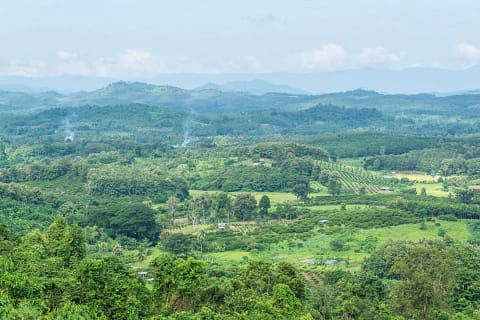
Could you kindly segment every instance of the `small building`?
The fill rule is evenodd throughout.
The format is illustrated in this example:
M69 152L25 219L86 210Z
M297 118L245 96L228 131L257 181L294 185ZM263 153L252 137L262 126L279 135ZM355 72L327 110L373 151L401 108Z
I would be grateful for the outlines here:
M267 162L265 158L260 158L258 162L254 162L251 164L255 167L262 166L267 168L271 168L272 167L272 163L271 162Z
M220 230L225 230L228 226L228 224L226 223L218 223L217 227L219 231Z

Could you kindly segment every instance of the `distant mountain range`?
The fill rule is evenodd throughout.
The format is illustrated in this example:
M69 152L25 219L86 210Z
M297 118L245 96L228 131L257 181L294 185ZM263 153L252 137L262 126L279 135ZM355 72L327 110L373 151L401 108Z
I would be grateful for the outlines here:
M320 104L344 107L367 108L375 108L387 114L398 115L405 113L415 114L462 115L476 114L480 108L480 95L473 92L461 95L450 95L441 97L431 94L386 94L360 89L349 91L318 95L283 93L252 94L247 92L227 91L206 88L193 90L188 90L170 86L162 86L136 82L126 82L120 81L108 85L100 89L69 94L61 94L53 91L39 92L22 92L0 91L0 111L17 111L27 109L44 109L56 107L72 107L88 105L106 106L125 105L135 103L161 107L176 110L206 113L236 113L265 110L269 109L290 111L307 109ZM270 87L266 84L264 88Z
M310 105L315 100L315 96L305 95L294 95L283 93L271 93L260 95L255 95L244 92L225 92L211 89L189 90L171 86L162 86L136 82L127 82L119 81L97 90L80 92L69 94L62 94L52 91L36 93L0 91L0 111L12 111L33 108L71 107L87 105L105 106L110 105L123 105L135 103L157 106L178 110L194 110L198 112L211 112L215 113L228 112L239 112L272 108L286 108L290 106L297 108Z
M268 93L278 93L301 94L308 94L308 92L304 90L291 87L287 85L281 85L273 84L269 82L262 80L256 79L249 81L236 81L228 82L222 85L220 85L213 83L208 83L196 89L204 91L205 89L216 90L226 92L245 92L260 95Z
M137 78L132 80L160 85L169 85L187 89L213 89L228 92L248 92L254 94L261 94L269 92L281 92L294 94L311 93L315 94L353 90L357 88L362 88L379 92L398 93L460 93L479 90L480 76L480 65L463 70L454 70L423 68L411 68L400 70L370 69L361 69L324 72L298 73L225 74L161 74L152 78ZM120 79L101 77L73 76L49 77L38 77L0 76L0 90L30 92L35 93L52 90L63 93L70 93L78 91L90 91L104 87Z

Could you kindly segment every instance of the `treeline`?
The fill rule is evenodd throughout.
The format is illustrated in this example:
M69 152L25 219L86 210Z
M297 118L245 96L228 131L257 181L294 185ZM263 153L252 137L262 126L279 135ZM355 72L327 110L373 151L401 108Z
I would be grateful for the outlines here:
M53 180L69 173L71 169L71 163L67 161L55 161L49 164L38 162L32 164L28 164L20 166L13 166L5 168L0 168L0 181L5 183L12 182L40 181L41 180Z
M286 142L280 143L260 143L248 147L238 148L231 150L236 154L244 154L253 157L274 159L275 160L281 161L293 156L298 157L311 157L312 159L319 160L328 161L330 157L328 153L324 148L298 143L290 143Z
M141 241L148 241L151 243L156 243L160 234L160 227L155 220L157 212L143 203L130 201L121 200L114 203L95 203L87 207L78 209L74 207L69 210L62 211L67 220L76 221L85 226L95 226L104 230L107 235L115 239L119 239L123 238L126 242L129 238Z
M242 165L230 166L220 169L206 177L198 177L192 184L192 188L203 190L221 190L226 192L243 191L276 191L285 190L287 183L287 178L284 172L279 167L271 168L266 168L262 166L256 166L250 165L248 166Z
M411 151L404 154L396 155L380 155L368 158L364 162L364 167L368 169L377 170L410 170L421 171L436 174L440 174L446 176L458 174L468 174L472 176L478 175L480 168L479 160L480 154L480 147L473 145L469 145L458 142L446 143L437 148L431 148Z
M453 216L459 219L480 219L480 202L476 204L472 204L462 203L457 196L457 201L453 201L450 199L427 199L403 200L401 199L390 205L414 214L421 217L448 217L446 218Z
M110 165L89 169L87 176L86 189L89 194L96 196L105 196L118 197L132 195L150 196L155 197L156 202L164 202L170 196L174 196L182 200L189 196L187 183L183 178L170 174L166 174L153 168L134 168L123 166L117 166Z
M309 108L297 111L290 111L270 110L258 113L258 123L263 124L269 124L281 128L285 134L298 133L303 134L308 133L312 133L320 131L325 131L324 126L328 129L335 127L339 129L352 128L370 127L378 125L382 122L388 122L392 120L385 116L375 108L348 108L336 106L330 104L324 105L320 104Z
M380 212L386 209L400 210L416 217L427 218L441 217L447 219L453 217L453 219L480 219L480 194L477 190L467 189L459 189L450 197L434 197L410 194L404 194L400 195L396 194L386 195L382 194L364 195L343 195L332 197L325 196L321 197L316 197L308 200L309 206L322 205L336 205L340 206L344 204L347 206L366 205ZM333 222L345 215L347 218L342 223L348 223L349 218L354 222L357 218L362 219L363 214L358 217L348 218L348 216L352 212L348 212L342 215L335 216ZM371 225L377 225L372 220Z
M440 138L432 137L427 137L400 135L392 135L383 133L367 132L356 132L352 133L339 133L321 134L301 139L305 143L316 145L328 150L332 157L348 158L363 157L377 155L403 154L413 150L418 150L435 147L439 144Z
M292 111L287 111L279 109L271 109L260 111L252 111L244 112L240 114L236 113L217 114L213 113L205 114L201 114L196 117L192 131L193 135L206 136L226 135L273 136L279 133L290 135L299 134L301 135L322 132L337 132L341 130L359 128L374 128L394 121L393 118L386 117L380 112L373 108L348 108L336 106L329 104L324 105L319 104L309 108Z
M321 173L330 177L326 184L334 180L338 182L339 175L335 176L331 173L321 169L311 157L291 157L283 161L273 162L259 162L248 165L238 165L226 166L203 176L196 176L192 178L192 187L203 190L220 190L228 192L239 191L244 191L248 192L255 191L261 192L268 191L272 192L277 191L283 191L292 192L300 198L305 199L311 191L310 184L312 180L319 181ZM340 193L340 184L337 183L336 187L331 189L336 193Z

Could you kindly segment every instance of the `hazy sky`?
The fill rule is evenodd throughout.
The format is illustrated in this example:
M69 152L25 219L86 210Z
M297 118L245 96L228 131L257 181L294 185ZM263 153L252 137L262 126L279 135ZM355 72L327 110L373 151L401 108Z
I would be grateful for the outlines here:
M123 77L151 76L161 73L234 73L305 72L350 69L368 67L383 69L401 69L414 66L455 69L466 68L480 63L480 1L476 0L316 0L244 0L240 1L224 0L80 0L3 0L0 5L0 75L44 76L49 75L81 75Z

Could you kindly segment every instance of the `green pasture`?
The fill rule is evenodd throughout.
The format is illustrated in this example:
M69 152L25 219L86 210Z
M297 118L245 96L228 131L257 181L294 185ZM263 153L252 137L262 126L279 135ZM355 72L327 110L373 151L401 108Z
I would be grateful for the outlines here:
M337 205L323 205L311 206L305 207L315 212L318 211L324 211L341 210L341 205L335 204ZM346 205L344 210L357 210L370 207L368 205L360 204L354 204L350 205Z
M393 176L399 179L403 178L407 178L411 181L419 182L423 182L427 183L431 182L432 183L437 181L437 179L441 176L434 175L430 175L423 172L419 172L401 171L402 172L397 171Z
M440 183L415 183L414 186L417 190L417 194L421 193L422 188L425 188L426 193L430 196L443 197L447 197L449 193L448 191L444 191L443 189L443 185Z
M252 258L252 253L247 251L236 250L234 251L218 252L205 254L204 257L206 260L210 260L219 263L224 264L228 264L242 261L247 260Z
M251 259L262 259L270 261L286 261L299 266L322 267L339 267L338 263L329 266L313 265L313 260L322 261L328 259L343 260L348 261L348 268L359 268L364 258L375 248L390 240L395 241L403 240L414 241L419 241L423 239L432 239L439 240L443 239L439 234L439 230L443 229L446 235L458 241L468 241L472 236L464 221L437 221L435 222L426 222L423 228L420 224L411 224L389 227L370 229L344 229L330 235L321 228L312 233L312 236L304 240L293 238L269 245L265 250L258 251L254 250L250 252L244 251L231 251L216 253L209 253L204 256L220 263L230 263L234 261L239 262L247 257ZM344 239L346 250L336 251L331 248L330 243L334 239ZM375 239L375 246L370 250L366 250L361 246L369 239Z

